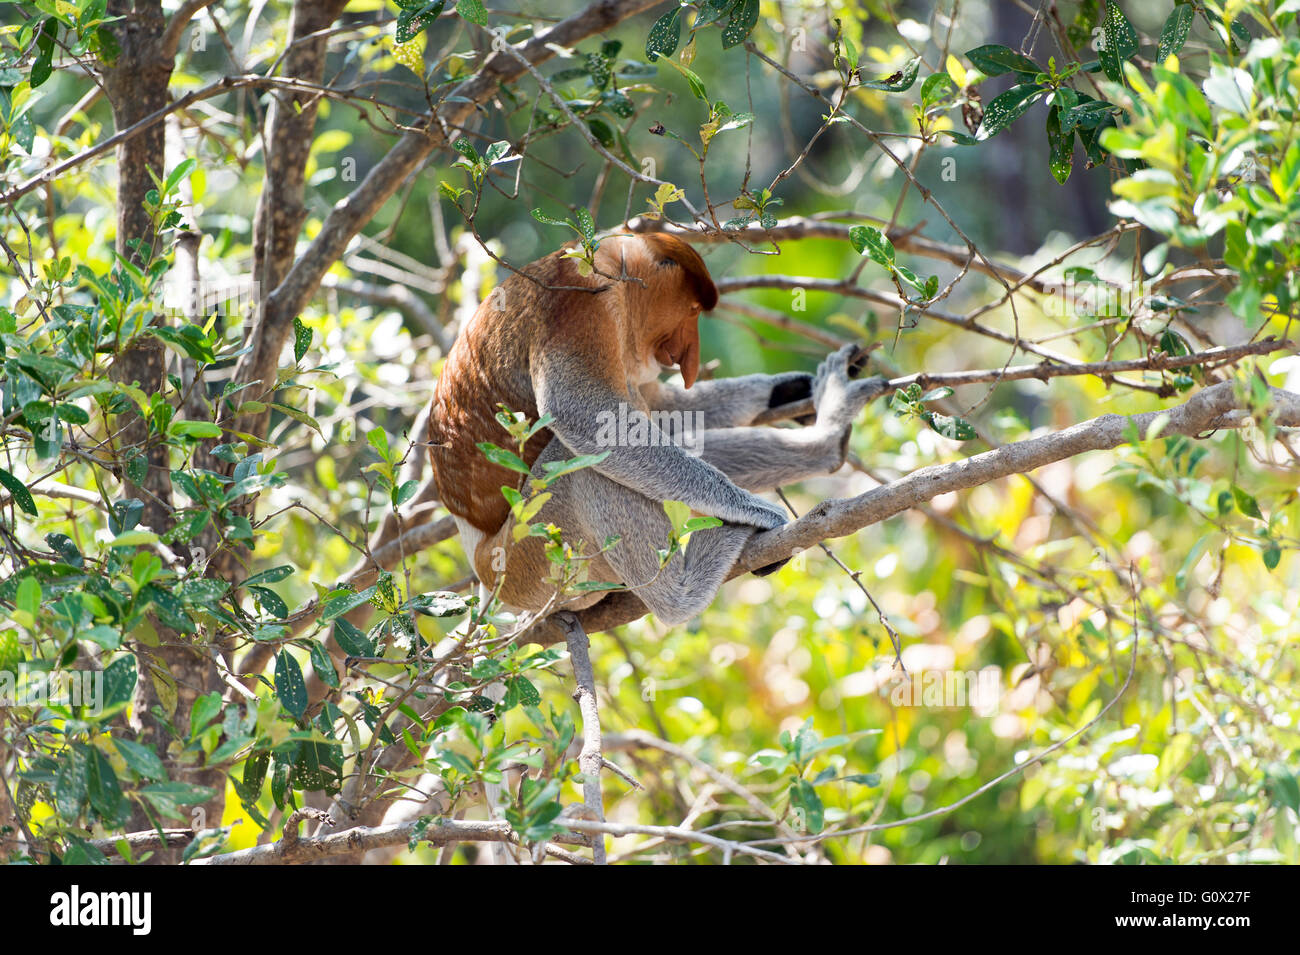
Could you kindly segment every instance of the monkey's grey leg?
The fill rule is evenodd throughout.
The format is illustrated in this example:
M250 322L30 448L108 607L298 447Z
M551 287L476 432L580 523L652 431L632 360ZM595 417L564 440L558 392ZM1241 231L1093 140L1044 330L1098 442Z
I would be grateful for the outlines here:
M625 584L666 624L680 624L694 618L711 603L744 545L755 529L748 525L725 524L691 533L685 553L678 553L661 569L657 552L668 547L671 524L659 501L651 500L590 468L564 476L552 489L555 494L538 517L557 523L571 540L575 532L584 541L588 555L597 552L611 536L620 539L603 555L602 563L615 581ZM605 575L594 574L593 580Z

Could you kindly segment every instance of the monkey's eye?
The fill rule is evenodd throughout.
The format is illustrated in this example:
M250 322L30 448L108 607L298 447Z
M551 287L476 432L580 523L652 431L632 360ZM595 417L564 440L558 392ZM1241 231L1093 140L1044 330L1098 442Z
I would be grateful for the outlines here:
M657 261L657 267L676 266L678 263L674 259L668 258L664 258Z

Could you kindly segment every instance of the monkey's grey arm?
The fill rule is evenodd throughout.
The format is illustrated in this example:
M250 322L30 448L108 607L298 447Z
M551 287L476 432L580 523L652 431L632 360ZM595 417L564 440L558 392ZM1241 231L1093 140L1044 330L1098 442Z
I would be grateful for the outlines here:
M611 452L594 470L654 501L677 500L700 512L731 522L769 529L787 522L785 510L735 485L722 471L675 444L627 397L623 400L587 371L582 360L553 354L535 363L534 383L539 413L552 415L551 430L575 455ZM634 426L635 430L620 429L622 422Z
M772 375L757 374L698 382L690 390L669 382L653 382L640 389L650 409L666 411L698 411L704 414L703 426L708 429L746 426L752 424L757 415L769 409L811 397L813 375L802 372L791 372Z

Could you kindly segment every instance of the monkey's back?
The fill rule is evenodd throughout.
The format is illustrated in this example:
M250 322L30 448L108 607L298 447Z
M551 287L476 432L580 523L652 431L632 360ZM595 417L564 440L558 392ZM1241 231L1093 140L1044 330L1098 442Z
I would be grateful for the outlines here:
M489 462L476 445L485 441L507 448L510 438L495 418L500 403L534 421L539 417L528 363L533 344L552 335L575 318L576 295L590 310L593 296L585 292L554 292L554 286L594 285L557 251L524 268L538 282L514 273L484 300L459 335L446 360L435 389L429 433L430 456L440 500L449 511L485 533L492 534L506 522L510 508L500 493L503 486L519 488L524 476ZM527 443L523 460L531 467L553 436L544 428Z

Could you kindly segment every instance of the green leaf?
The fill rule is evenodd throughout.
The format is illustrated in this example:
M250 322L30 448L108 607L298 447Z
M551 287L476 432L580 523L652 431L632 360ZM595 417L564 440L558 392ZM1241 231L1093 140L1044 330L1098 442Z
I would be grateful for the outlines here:
M1061 125L1061 111L1059 106L1054 105L1048 112L1046 131L1049 148L1049 168L1056 181L1063 185L1070 177L1073 159L1074 131L1063 131Z
M118 535L109 542L109 547L139 546L159 542L159 535L150 531L136 530L131 530Z
M74 821L78 816L87 799L89 783L89 756L88 749L84 744L74 743L72 747L64 753L55 772L54 787L55 808L65 820Z
M694 29L698 30L703 27L718 21L734 7L738 0L704 0L699 5L699 12L694 23Z
M672 59L665 59L665 62L678 71L687 81L693 95L698 99L707 104L709 103L708 93L702 79L693 71ZM679 138L673 133L668 131L668 135L674 138Z
M176 436L198 439L210 439L219 438L222 433L221 427L214 422L190 420L175 420L169 425L168 432Z
M222 705L221 693L214 691L196 699L192 708L190 718L190 739L194 738L214 719L221 713Z
M922 85L921 92L922 105L928 109L938 105L957 95L958 91L956 84L947 73L936 73L926 78Z
M268 588L259 586L250 586L249 590L261 605L264 610L277 620L284 620L288 615L288 607L282 598L274 591Z
M915 83L919 70L921 59L918 57L911 60L899 71L889 76L876 80L862 81L861 88L892 92L902 92L908 90Z
M310 347L313 337L313 331L303 323L296 315L293 321L295 362L301 362Z
M874 261L888 268L893 268L896 253L892 242L879 230L869 226L855 226L850 229L849 235L851 244L861 254L867 254Z
M931 412L926 412L925 417L931 428L945 437L958 441L967 441L978 437L976 430L964 419Z
M1234 484L1231 489L1238 511L1245 515L1256 519L1263 520L1263 515L1256 499L1243 489Z
M1032 104L1048 91L1034 84L1021 84L1012 87L996 97L987 105L980 127L976 135L977 140L986 140L998 134L1027 111Z
M507 681L507 692L501 703L502 712L513 708L517 705L534 706L539 705L541 701L540 694L533 683L520 675Z
M21 645L18 640L18 630L8 629L0 632L0 671L5 671L14 674L18 673L18 668L25 658L25 654Z
M1115 105L1106 101L1080 97L1079 103L1065 111L1061 117L1061 128L1063 132L1069 132L1077 127L1084 128L1095 128L1118 108Z
M363 657L375 657L375 647L372 641L360 629L344 618L341 617L335 621L333 633L335 641L341 649L350 656Z
M26 576L19 583L14 600L17 609L22 611L34 619L39 613L43 593L40 581L34 576Z
M326 598L320 608L320 618L322 622L328 622L368 602L374 593L376 588L372 586L360 592L343 591Z
M741 0L740 4L733 8L730 20L722 30L721 37L722 49L728 49L744 42L752 32L759 20L759 0Z
M480 27L486 27L488 23L488 15L482 0L457 0L456 11L463 19Z
M480 157L476 149L470 140L465 136L454 141L452 145L453 149L472 162L478 162Z
M1270 793L1275 805L1288 807L1295 813L1300 813L1300 783L1295 774L1284 763L1274 763L1266 769L1266 787Z
M23 511L33 516L38 513L31 494L25 485L7 470L0 468L0 482L9 492L15 504Z
M608 450L594 454L582 455L567 460L544 463L545 482L548 486L556 479L561 476L596 465L604 461L612 452Z
M213 793L211 789L181 782L158 782L140 789L139 794L148 800L162 814L172 818L184 818L178 807L203 803L212 798Z
M340 684L338 675L331 658L319 640L312 642L310 649L310 657L313 669L324 683L333 688L338 688Z
M1179 3L1174 8L1164 24L1158 44L1156 63L1163 64L1167 57L1179 53L1187 38L1194 18L1195 8L1192 3Z
M420 594L407 601L403 608L423 615L441 618L446 618L460 615L466 612L472 604L471 598L449 591L439 591L431 593Z
M480 442L475 445L490 462L498 466L527 475L532 471L526 463L515 454L494 444L487 442Z
M96 747L90 747L87 785L89 800L93 809L108 823L115 822L120 815L123 799L121 788L114 770L106 755Z
M796 809L806 831L813 834L820 833L824 827L825 815L823 803L811 783L801 778L796 778L792 783L790 789L790 805Z
M1114 82L1122 82L1123 75L1122 64L1132 58L1138 51L1138 40L1135 30L1115 0L1107 0L1104 30L1104 49L1098 52L1102 67L1108 78Z
M1267 569L1271 571L1276 569L1280 562L1281 556L1281 548L1277 542L1270 540L1264 549L1261 554L1264 563Z
M994 77L1010 72L1025 73L1033 75L1042 72L1042 68L1032 59L1003 45L989 44L967 51L965 55L975 67L988 77Z
M286 710L297 719L301 719L305 713L309 702L304 678L300 667L295 658L285 649L281 649L276 656L274 680L277 695Z
M166 779L166 772L163 764L152 747L114 736L113 741L115 747L129 768L138 775L144 778L159 780Z
M396 24L395 39L398 44L409 42L422 30L436 22L445 5L445 0L436 0L430 3L425 3L421 0L399 0L399 4L403 9Z
M534 209L530 212L536 220L545 224L554 225L565 226L576 229L572 222L566 219L558 219L547 215L539 209Z
M278 582L291 576L294 571L293 565L279 565L279 566L257 573L237 586L243 587Z
M241 795L247 798L251 801L255 801L260 793L268 767L270 756L269 751L250 754L245 761L241 787L243 791Z
M659 18L652 26L647 36L645 48L647 59L654 63L660 55L671 56L676 50L680 40L682 21L682 8L678 6Z
M52 73L52 58L58 27L58 22L53 16L43 21L37 41L37 56L32 67L30 77L30 85L33 90L43 84Z
M177 165L167 177L163 186L163 195L170 195L182 179L191 174L197 165L197 159L187 158Z
M131 701L137 682L137 667L134 655L129 654L119 658L105 668L103 681L104 709Z
M281 403L273 402L270 406L276 410L298 422L304 424L321 435L321 427L315 418L296 408Z

